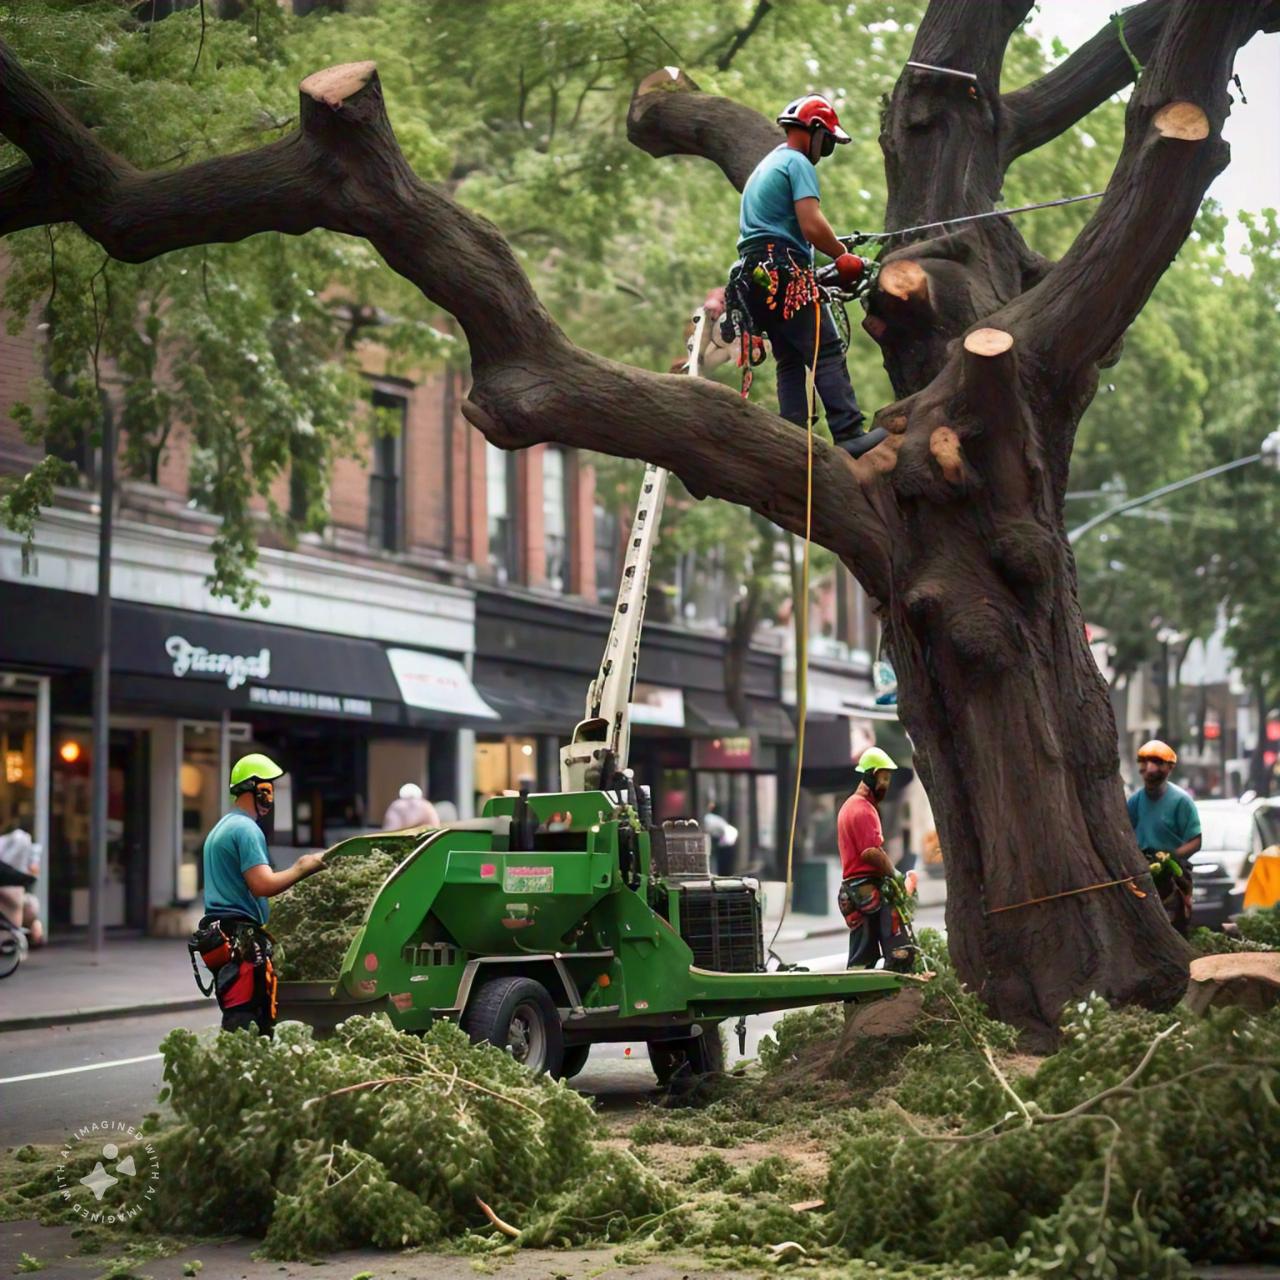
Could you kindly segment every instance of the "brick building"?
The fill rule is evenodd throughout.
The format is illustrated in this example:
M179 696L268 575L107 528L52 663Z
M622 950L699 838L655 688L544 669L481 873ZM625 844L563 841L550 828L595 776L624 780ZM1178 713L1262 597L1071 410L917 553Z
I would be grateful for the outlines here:
M361 457L338 460L327 495L328 527L287 547L264 521L259 576L270 601L242 612L206 590L217 520L190 497L191 441L179 425L171 433L150 480L120 475L113 552L113 642L107 923L148 929L158 908L198 898L202 836L220 812L229 760L250 744L277 756L290 772L277 806L277 859L377 825L402 782L416 781L447 815L469 816L486 796L529 780L541 790L558 785L558 748L579 716L603 646L621 562L621 518L598 500L591 457L551 444L509 454L490 445L460 414L465 375L451 369L414 379L390 376L376 348L362 353L368 402L400 424L398 434L368 438ZM4 757L0 826L26 825L48 852L41 890L55 932L87 921L90 713L98 542L95 459L87 448L77 459L84 483L62 490L40 521L30 557L13 534L0 529L0 744ZM751 724L740 725L724 694L724 611L738 584L704 589L713 574L687 564L663 593L674 622L650 622L640 664L633 761L661 816L701 815L713 799L740 832L735 865L769 872L782 856L795 692L788 628L762 633L745 666ZM847 785L851 755L874 726L869 674L875 621L848 576L816 592L810 730L821 751L805 774L822 813ZM41 335L33 322L14 335L0 334L0 473L22 473L43 451L23 438L10 412L41 375ZM284 476L272 496L285 509L299 500Z

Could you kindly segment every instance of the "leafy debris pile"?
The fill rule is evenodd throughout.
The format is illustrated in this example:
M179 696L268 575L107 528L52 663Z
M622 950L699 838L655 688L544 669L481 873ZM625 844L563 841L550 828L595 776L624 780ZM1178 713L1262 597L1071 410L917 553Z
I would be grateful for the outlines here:
M400 860L390 852L376 851L363 856L346 855L328 860L324 871L301 881L272 902L269 927L277 943L275 963L281 981L322 981L336 978L349 944L362 924L376 893Z
M270 1258L306 1258L357 1245L399 1248L489 1231L496 1218L524 1244L573 1243L585 1239L622 1239L671 1205L670 1191L628 1153L607 1152L595 1144L596 1123L589 1102L561 1084L533 1077L508 1055L487 1045L474 1046L454 1024L440 1022L422 1039L399 1033L381 1018L353 1018L340 1026L331 1040L317 1041L299 1024L281 1024L274 1042L237 1033L202 1044L188 1030L173 1031L164 1042L166 1091L181 1124L156 1139L165 1173L157 1215L174 1230L198 1233L238 1232L262 1236Z
M1233 937L1216 930L1200 927L1191 932L1189 940L1193 948L1200 954L1212 954L1246 952L1262 952L1280 949L1280 904L1267 908L1251 910L1235 918L1240 937Z

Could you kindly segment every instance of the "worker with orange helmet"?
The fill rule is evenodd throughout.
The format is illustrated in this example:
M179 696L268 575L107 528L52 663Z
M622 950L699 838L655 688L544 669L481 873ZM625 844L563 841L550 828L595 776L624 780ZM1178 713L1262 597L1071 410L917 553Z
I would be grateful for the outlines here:
M1192 873L1190 857L1201 848L1201 825L1194 801L1186 791L1169 781L1170 774L1177 761L1176 751L1160 740L1150 740L1139 749L1137 756L1143 787L1128 799L1128 813L1138 844L1148 859L1155 885L1173 925L1184 937L1188 933L1192 898Z
M804 428L809 420L808 376L810 369L835 443L856 458L886 438L882 428L867 433L845 362L844 349L828 307L823 304L813 272L814 248L833 258L842 282L854 284L863 270L863 261L847 251L821 210L816 165L839 145L851 142L830 102L820 95L808 94L791 101L776 118L785 131L785 141L766 154L743 185L738 246L740 256L726 288L736 301L731 309L753 333L768 336L776 363L780 415Z

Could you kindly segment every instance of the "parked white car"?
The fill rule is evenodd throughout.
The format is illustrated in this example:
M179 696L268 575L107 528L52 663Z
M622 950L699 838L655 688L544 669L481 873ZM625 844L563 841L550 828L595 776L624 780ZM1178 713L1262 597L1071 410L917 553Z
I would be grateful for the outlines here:
M1192 925L1219 927L1242 909L1245 886L1257 856L1264 849L1280 843L1280 797L1239 800L1208 799L1196 801L1202 827L1202 849L1191 858L1193 881Z

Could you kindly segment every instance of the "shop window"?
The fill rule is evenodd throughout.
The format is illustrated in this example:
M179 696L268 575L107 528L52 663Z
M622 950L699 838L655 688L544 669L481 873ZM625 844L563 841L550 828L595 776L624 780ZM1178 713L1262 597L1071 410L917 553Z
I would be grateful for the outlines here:
M203 845L205 837L221 816L224 791L220 776L220 731L217 725L184 723L181 727L181 759L179 777L180 833L175 899L189 903L203 894Z
M551 590L564 593L569 588L569 500L566 453L565 449L550 445L543 454L543 504L545 559L545 583Z
M369 532L371 542L384 551L398 551L403 549L403 452L407 405L406 398L378 390L371 396L376 418L374 429L372 466L370 471Z
M599 602L612 604L619 589L620 568L618 562L619 539L617 517L600 503L594 505L594 550L596 598Z
M486 468L486 497L488 529L489 566L500 584L518 578L515 512L516 460L514 453L500 449L486 440L485 450Z
M487 800L509 790L518 790L524 781L536 787L537 773L537 742L534 737L479 737L475 745L474 780L477 813Z
M36 699L0 695L0 815L0 834L19 827L35 836L36 782L35 738L36 734Z

